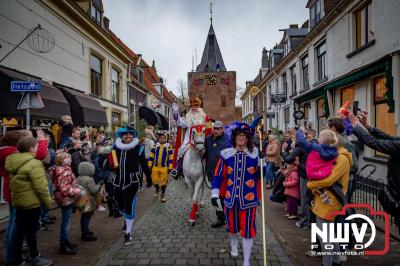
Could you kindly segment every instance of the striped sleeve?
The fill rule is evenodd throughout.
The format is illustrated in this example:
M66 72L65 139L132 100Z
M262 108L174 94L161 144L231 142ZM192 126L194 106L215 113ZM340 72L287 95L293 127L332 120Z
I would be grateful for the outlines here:
M148 161L148 167L152 167L153 165L153 163L155 155L155 146L153 146L153 148L151 150Z
M171 170L172 170L173 166L173 162L174 154L173 148L169 146L168 149L168 169Z
M222 157L221 157L218 162L215 170L214 175L212 186L213 189L220 189L222 183L226 176L226 166Z

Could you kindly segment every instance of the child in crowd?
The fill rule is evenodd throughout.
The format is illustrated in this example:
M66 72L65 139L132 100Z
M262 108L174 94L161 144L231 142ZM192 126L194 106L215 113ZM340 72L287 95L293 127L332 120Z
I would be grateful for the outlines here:
M16 210L15 229L13 246L14 258L14 265L24 264L22 256L22 251L23 241L26 236L31 257L30 262L33 265L53 265L52 261L40 256L37 247L37 231L39 227L39 222L42 203L46 209L50 209L51 205L51 198L49 192L45 171L43 164L39 160L35 159L38 147L38 143L35 138L28 136L20 139L17 144L17 150L20 152L12 154L7 157L5 163L5 168L10 176L10 188L12 195L12 203Z
M61 137L60 148L62 149L68 143L70 143L71 139L72 132L73 126L74 128L71 116L67 115L62 115L60 123L62 128L61 131Z
M82 241L96 241L97 237L89 229L90 221L98 205L96 201L97 194L99 193L104 182L103 179L96 184L93 178L95 171L95 166L90 162L80 162L78 169L79 176L78 177L78 185L82 186L89 198L88 205L82 210L81 215L81 219L80 221L81 225Z
M156 190L154 197L158 197L160 188L161 185L161 202L166 202L165 191L166 193L166 188L168 181L168 173L172 170L173 156L173 149L167 141L167 133L163 132L158 133L159 139L159 143L155 144L151 150L148 162L148 165L151 170L152 176L152 180Z
M296 131L296 139L299 145L303 147L309 154L307 158L306 167L307 178L310 180L321 180L331 175L334 164L338 155L337 144L338 146L338 139L335 132L326 129L321 131L317 142L308 142L305 137L304 133L306 129L302 128ZM320 189L319 193L324 203L329 204L329 199L328 199L326 191L321 191Z
M287 163L286 168L286 170L284 170L285 180L283 183L283 185L285 188L284 194L286 195L287 204L287 208L288 214L284 215L290 220L298 219L297 218L298 201L300 197L300 189L298 171L298 167L297 162L293 162L292 164Z
M68 233L68 227L71 219L72 211L74 206L75 200L80 194L80 190L78 187L76 178L72 172L71 165L71 157L69 153L59 150L56 156L56 166L49 169L49 173L50 172L53 179L55 190L54 194L56 203L61 207L61 214L62 214L60 230L60 253L66 255L71 255L76 254L76 245L69 242Z

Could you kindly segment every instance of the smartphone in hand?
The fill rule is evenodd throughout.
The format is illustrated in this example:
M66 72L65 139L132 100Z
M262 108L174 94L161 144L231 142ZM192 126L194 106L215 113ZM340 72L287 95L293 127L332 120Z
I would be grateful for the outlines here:
M353 104L352 111L353 109L353 113L356 117L358 113L359 110L360 112L359 105L359 101L354 101Z

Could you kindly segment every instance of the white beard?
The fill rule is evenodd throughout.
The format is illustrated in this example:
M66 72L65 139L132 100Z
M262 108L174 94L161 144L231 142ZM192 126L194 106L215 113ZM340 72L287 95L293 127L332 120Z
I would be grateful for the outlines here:
M192 126L205 124L205 121L206 115L203 110L202 108L198 108L198 110L197 111L193 111L192 109L186 114L185 119L187 122L189 127Z

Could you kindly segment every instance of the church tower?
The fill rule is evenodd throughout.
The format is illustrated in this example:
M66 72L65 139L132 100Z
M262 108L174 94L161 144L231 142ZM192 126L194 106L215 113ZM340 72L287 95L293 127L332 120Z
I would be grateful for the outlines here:
M223 59L217 40L212 23L212 16L211 17L211 22L207 38L200 63L197 67L195 72L188 72L188 87L189 97L193 98L197 96L202 100L203 109L205 113L213 119L223 121L225 125L234 121L235 119L235 106L236 84L236 71L227 71ZM210 8L211 16L212 12Z

